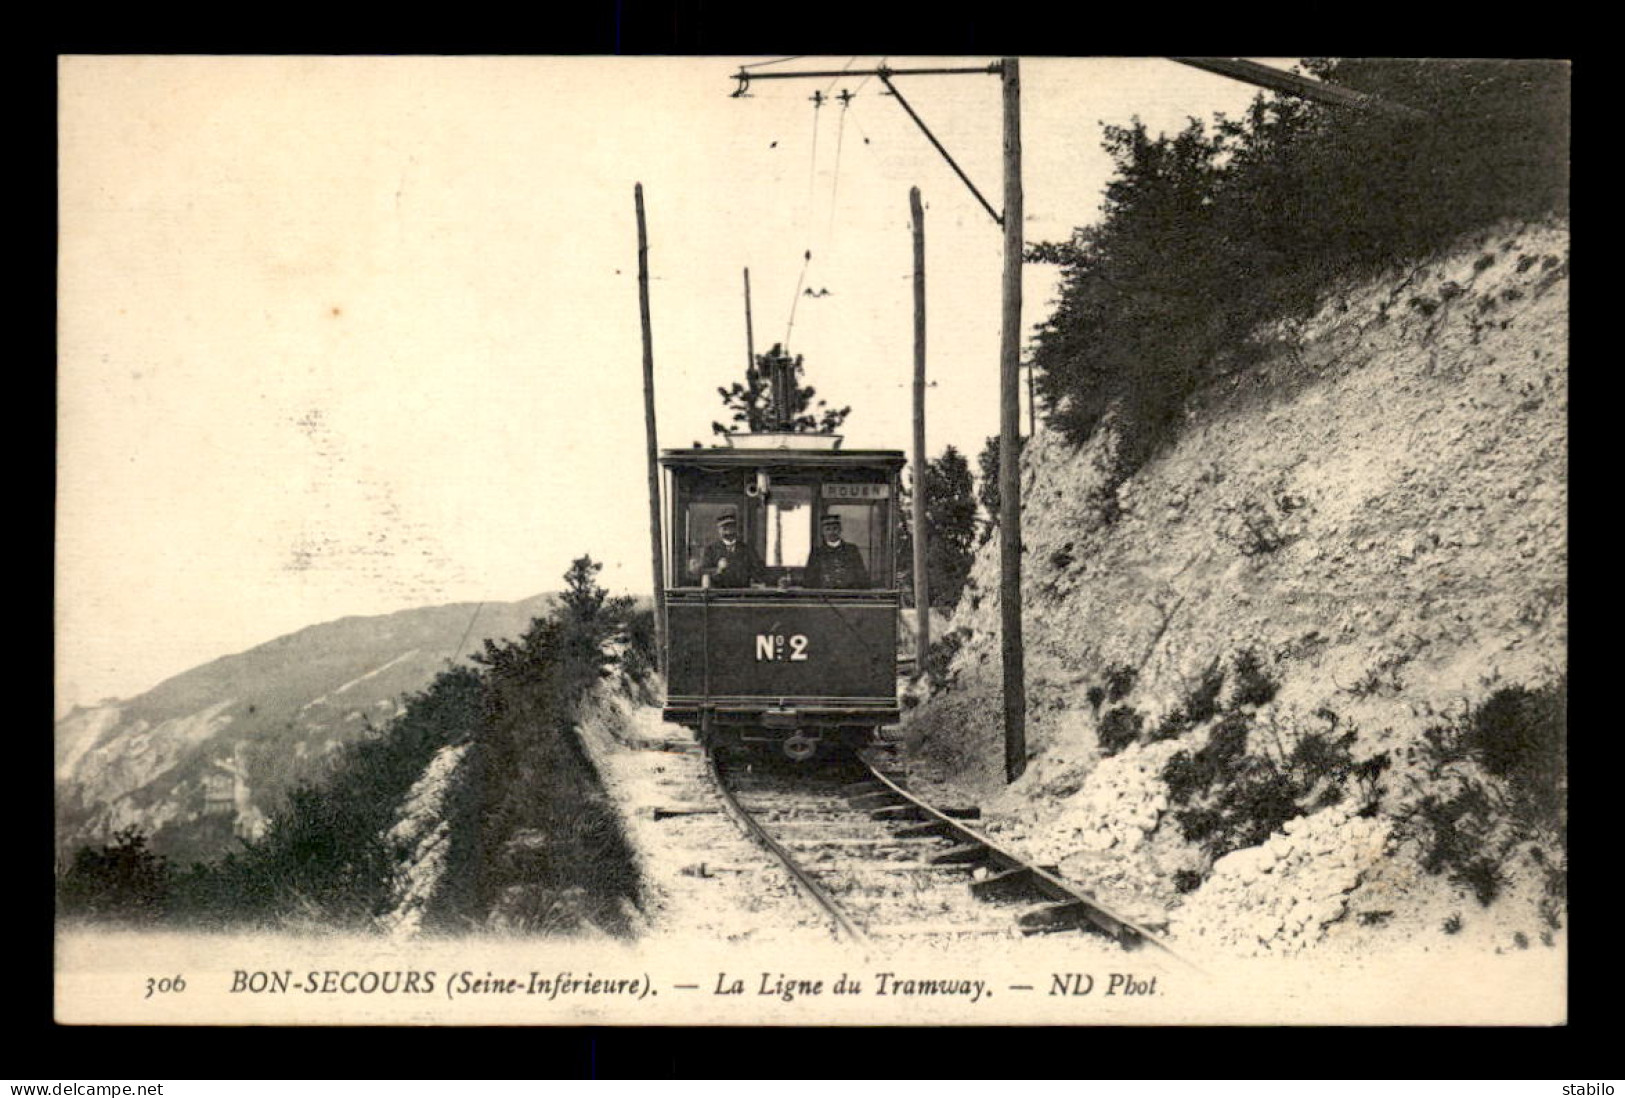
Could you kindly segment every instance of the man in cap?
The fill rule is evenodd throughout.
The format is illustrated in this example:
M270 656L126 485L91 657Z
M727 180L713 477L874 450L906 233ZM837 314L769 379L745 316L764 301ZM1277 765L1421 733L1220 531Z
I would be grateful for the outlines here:
M804 574L803 581L806 587L834 589L857 589L869 587L869 577L857 546L843 541L840 515L826 512L820 523L821 540L812 549Z
M707 546L702 557L701 574L709 579L711 586L730 588L745 588L756 582L766 582L766 572L754 549L739 536L737 515L731 509L719 515L716 521L718 540Z

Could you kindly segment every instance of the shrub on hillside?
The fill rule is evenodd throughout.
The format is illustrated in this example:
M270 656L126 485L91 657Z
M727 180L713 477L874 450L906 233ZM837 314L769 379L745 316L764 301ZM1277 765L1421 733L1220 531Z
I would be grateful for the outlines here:
M1132 666L1121 664L1108 665L1105 675L1105 696L1108 701L1119 701L1126 697L1133 689L1139 672Z
M1254 717L1246 710L1236 709L1226 713L1213 728L1206 744L1195 752L1178 751L1165 766L1163 775L1183 838L1201 844L1211 859L1264 842L1290 820L1352 799L1359 814L1374 813L1380 794L1379 779L1391 762L1386 752L1359 763L1351 757L1357 734L1350 730L1337 737L1332 730L1302 734L1284 757L1248 751Z
M101 847L84 847L77 851L70 867L57 884L58 908L63 915L83 915L141 922L156 920L165 914L169 905L172 874L167 861L149 850L147 836L139 828L131 827L117 832L110 843Z
M1225 681L1225 671L1216 659L1203 672L1182 703L1169 712L1147 738L1151 742L1173 739L1212 719L1220 710L1220 697Z
M450 900L442 917L447 922L479 923L494 916L507 926L539 933L572 932L589 925L617 935L631 932L625 911L640 898L635 862L615 812L575 732L578 705L586 691L608 673L611 659L604 646L611 637L634 638L628 651L639 651L634 607L631 599L609 599L595 581L600 566L584 556L572 564L562 609L550 619L538 620L521 640L498 645L489 641L477 661L485 666L491 716L479 730L465 798L453 823L452 872L444 890Z
M623 668L631 679L638 680L655 669L657 664L654 609L649 606L628 606L623 617L623 635L626 642L622 658Z
M1249 648L1238 653L1234 658L1232 704L1262 706L1274 699L1280 685L1268 675L1256 650Z
M1426 730L1421 751L1428 791L1402 816L1407 832L1419 842L1424 870L1446 876L1486 906L1496 898L1508 877L1509 861L1518 849L1528 849L1545 876L1547 921L1555 926L1566 883L1566 675L1539 689L1516 686L1502 687L1455 719ZM1557 855L1550 860L1540 851L1549 845Z
M1098 731L1098 738L1101 750L1107 756L1115 755L1135 741L1143 726L1144 716L1131 707L1120 705L1112 708L1101 719Z
M961 626L954 629L931 643L928 649L924 668L931 682L939 686L947 685L952 662L972 632L966 627Z
M1264 321L1308 311L1328 283L1425 255L1460 234L1504 219L1567 211L1568 68L1556 62L1357 60L1309 62L1309 72L1327 81L1417 108L1429 115L1425 122L1313 104L1281 95L1260 95L1241 119L1218 118L1211 128L1195 120L1177 134L1153 137L1140 121L1105 128L1105 147L1116 163L1099 224L1076 231L1068 243L1030 248L1029 259L1063 265L1062 291L1054 312L1039 330L1033 354L1039 391L1051 423L1080 443L1110 421L1116 437L1107 485L1119 484L1179 434L1188 398L1217 374L1271 352L1259 335Z
M1563 806L1563 793L1566 787L1566 677L1548 689L1534 690L1518 686L1499 689L1474 710L1461 734L1468 754L1479 759L1489 773L1507 782L1513 794L1515 815L1535 825L1557 826Z

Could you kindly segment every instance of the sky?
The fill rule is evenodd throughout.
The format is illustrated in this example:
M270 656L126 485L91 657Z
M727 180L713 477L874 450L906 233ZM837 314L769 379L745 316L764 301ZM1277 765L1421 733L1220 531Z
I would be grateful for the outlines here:
M847 448L909 448L913 357L911 186L925 199L929 453L953 444L972 458L996 431L1002 237L997 225L876 79L757 81L738 99L732 73L773 58L296 58L64 57L59 63L57 709L141 693L176 673L322 621L449 602L512 601L558 587L571 559L590 553L612 591L650 590L634 184L644 185L659 445L711 443L711 422L724 416L715 388L742 377L746 356L743 272L749 268L756 351L786 340L822 397L854 408L843 429ZM1101 125L1140 117L1156 132L1245 108L1256 89L1161 59L1022 59L1022 162L1027 241L1058 241L1096 219L1112 164L1100 147ZM1002 206L1000 81L994 75L894 77L902 93L995 208ZM1024 329L1043 322L1056 295L1055 269L1029 266L1024 275ZM757 72L872 68L879 59L840 57L769 63ZM891 58L891 66L986 65L980 58ZM809 98L853 90L849 106Z

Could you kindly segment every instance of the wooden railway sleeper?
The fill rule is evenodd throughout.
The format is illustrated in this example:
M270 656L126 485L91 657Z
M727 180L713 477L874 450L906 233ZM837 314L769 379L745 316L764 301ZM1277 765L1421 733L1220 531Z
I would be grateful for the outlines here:
M971 883L971 893L980 899L998 899L1023 898L1034 900L1042 898L1044 893L1037 887L1036 876L1031 866L1021 866L991 875Z
M870 818L878 820L902 819L915 821L933 818L932 813L922 806L911 803L902 803L889 805L870 811ZM981 816L980 807L939 807L934 810L937 815L953 819L964 819L979 820Z
M896 806L904 803L894 791L885 788L848 797L849 804L855 809L870 807L874 808Z
M913 838L934 836L943 837L951 837L953 833L952 826L941 821L935 820L930 821L899 829L894 833L897 838ZM915 819L924 818L924 813L920 813Z
M992 856L992 851L985 845L978 843L966 843L951 848L934 855L930 859L933 864L952 864L977 863L985 861Z
M881 783L872 779L868 779L844 786L841 790L842 795L850 798L872 793L885 791L886 787Z
M929 815L921 806L906 803L889 805L869 812L869 819L880 821L919 821L929 819Z

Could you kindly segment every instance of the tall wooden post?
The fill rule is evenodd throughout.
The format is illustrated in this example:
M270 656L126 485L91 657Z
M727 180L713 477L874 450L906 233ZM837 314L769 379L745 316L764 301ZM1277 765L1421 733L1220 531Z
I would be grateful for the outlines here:
M745 316L747 341L747 373L756 368L756 361L754 352L753 331L749 271L748 267L743 270Z
M1029 426L1028 435L1029 439L1036 434L1036 417L1035 366L1030 363L1026 369L1029 417Z
M930 642L929 613L930 603L926 556L926 491L927 465L925 420L926 376L925 265L923 207L918 187L911 187L910 198L913 232L914 283L913 478L914 487L912 510L913 538L913 579L917 621L916 650L916 674L924 674Z
M1026 767L1024 658L1022 637L1020 496L1019 367L1023 249L1023 200L1021 170L1019 65L1015 57L1007 57L1002 60L1004 204L1003 214L1004 256L1000 373L1000 534L1003 690L1005 737L1005 765L1007 781L1014 782Z
M638 277L643 356L643 371L650 529L656 655L658 670L666 671L667 655L666 649L667 625L664 598L664 572L655 402L647 253L648 249L642 183L634 185L638 238Z

